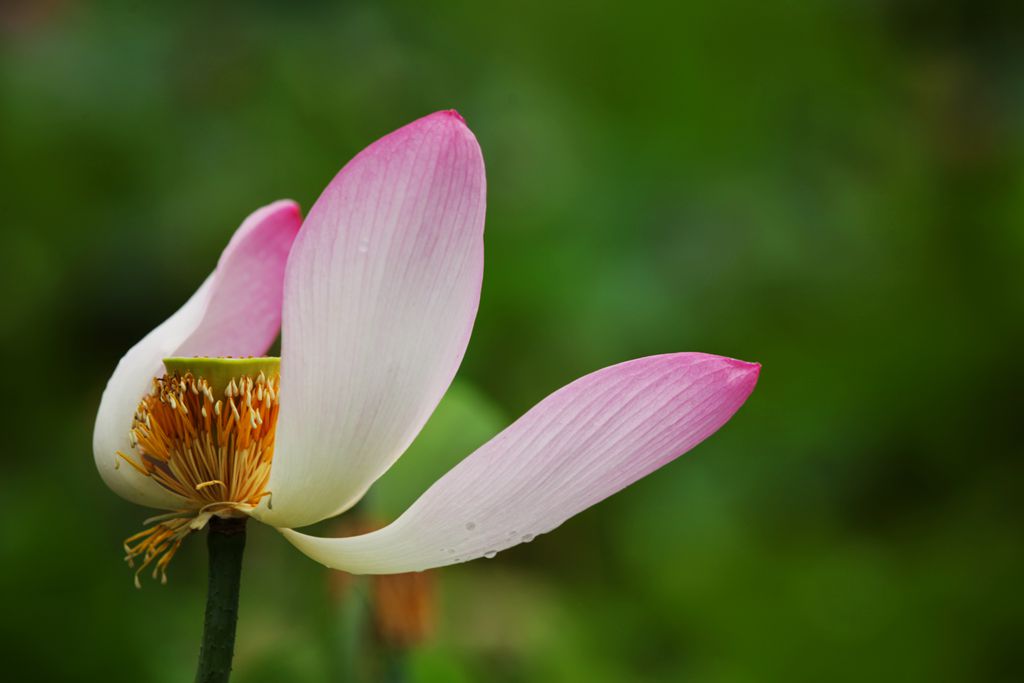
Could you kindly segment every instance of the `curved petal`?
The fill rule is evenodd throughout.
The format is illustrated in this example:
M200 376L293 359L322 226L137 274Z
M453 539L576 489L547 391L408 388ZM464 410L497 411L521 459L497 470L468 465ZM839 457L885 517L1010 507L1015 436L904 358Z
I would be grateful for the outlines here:
M127 352L118 364L104 391L95 424L93 443L95 462L102 477L109 487L124 498L141 505L170 509L179 508L182 500L115 456L117 450L130 454L128 434L138 402L148 390L153 377L163 372L162 359L169 356L196 355L223 356L261 355L271 346L280 327L283 274L287 256L302 219L297 205L290 201L279 201L256 211L243 222L222 254L215 270L189 300L179 310Z
M286 271L282 342L281 408L267 503L255 511L258 519L275 526L300 527L338 513L352 505L411 443L447 389L464 355L479 302L482 275L485 180L481 152L474 136L456 112L438 112L410 124L368 146L338 173L310 211L290 255Z
M683 454L716 431L737 411L754 388L761 366L707 354L681 353L642 358L600 370L576 381L552 394L446 474L391 525L367 535L345 538L318 538L283 529L285 537L307 555L329 567L356 573L393 573L419 570L491 555L558 527L564 521Z

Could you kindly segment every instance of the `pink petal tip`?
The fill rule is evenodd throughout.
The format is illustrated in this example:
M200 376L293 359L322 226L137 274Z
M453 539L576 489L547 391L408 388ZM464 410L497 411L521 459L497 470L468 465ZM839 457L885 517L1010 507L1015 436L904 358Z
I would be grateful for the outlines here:
M438 114L445 115L449 116L456 119L464 125L468 125L463 117L457 110L453 109L439 111Z

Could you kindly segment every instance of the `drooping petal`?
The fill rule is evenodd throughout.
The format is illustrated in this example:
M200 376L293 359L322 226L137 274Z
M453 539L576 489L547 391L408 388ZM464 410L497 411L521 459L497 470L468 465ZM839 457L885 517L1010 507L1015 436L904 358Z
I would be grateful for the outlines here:
M744 402L756 384L760 365L705 354L683 353L641 358L592 373L555 392L441 478L391 525L370 534L346 538L317 538L286 529L281 532L305 554L329 567L356 573L392 573L424 569L488 556L552 530L576 514L690 450L724 424Z
M138 402L149 389L152 378L163 373L162 359L171 356L243 356L264 354L273 342L279 330L284 270L288 253L302 220L297 205L290 201L279 201L256 211L243 222L222 254L216 268L197 291L179 310L127 352L118 364L104 391L95 424L93 444L96 465L103 479L116 493L135 503L152 507L174 509L181 506L181 499L140 473L116 455L116 450L132 456L128 435Z
M282 346L281 407L268 499L255 513L260 520L276 526L299 527L333 515L351 506L411 443L447 389L464 355L479 301L482 274L485 183L483 160L476 140L458 113L445 111L422 118L370 145L341 170L311 209L292 250L286 270Z

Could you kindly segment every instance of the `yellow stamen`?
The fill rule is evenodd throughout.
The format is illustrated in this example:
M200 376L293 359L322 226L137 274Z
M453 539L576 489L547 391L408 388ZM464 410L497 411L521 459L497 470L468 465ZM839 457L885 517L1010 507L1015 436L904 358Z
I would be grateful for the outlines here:
M233 376L222 390L216 392L210 382L187 371L154 379L152 391L141 400L134 417L129 440L135 456L116 451L118 464L122 460L169 491L185 499L182 509L147 520L155 525L126 539L124 546L128 565L139 563L134 579L138 587L140 573L149 566L153 567L153 577L166 581L167 566L185 538L191 531L201 529L212 515L227 517L248 514L266 495L274 449L278 408L279 378L277 373Z
M148 476L147 470L137 463L130 457L126 455L119 450L115 452L117 456L123 459L134 468L144 475Z

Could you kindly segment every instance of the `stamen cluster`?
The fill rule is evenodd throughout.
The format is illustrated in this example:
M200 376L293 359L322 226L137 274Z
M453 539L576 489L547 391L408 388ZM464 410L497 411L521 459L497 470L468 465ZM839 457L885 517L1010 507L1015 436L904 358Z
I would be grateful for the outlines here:
M154 378L152 390L139 404L129 436L135 458L118 450L117 455L137 470L185 500L182 509L146 521L160 523L125 540L126 559L132 567L136 558L143 558L137 574L156 560L153 575L166 581L166 565L190 531L203 528L212 515L227 517L245 514L270 493L266 489L270 473L278 411L279 378L261 373L231 378L219 398L208 380L187 372Z

